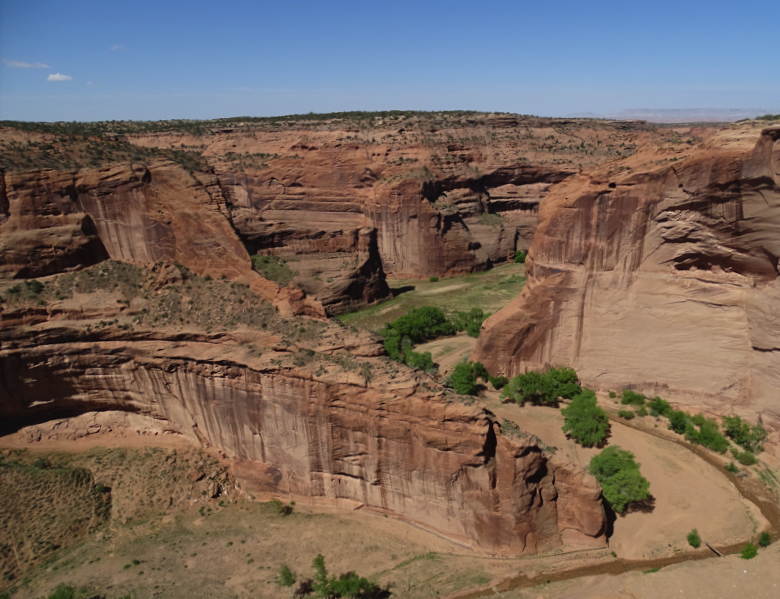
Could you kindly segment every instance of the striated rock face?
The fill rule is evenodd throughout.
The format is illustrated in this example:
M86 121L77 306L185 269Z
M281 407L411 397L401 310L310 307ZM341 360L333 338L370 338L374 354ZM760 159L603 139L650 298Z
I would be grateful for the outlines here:
M537 210L552 185L577 172L582 166L601 163L633 151L637 143L657 137L645 124L478 114L467 115L430 114L359 119L294 120L239 123L198 136L170 133L128 135L130 142L152 148L199 147L217 173L227 199L233 224L250 251L291 256L305 286L312 283L311 273L321 270L318 241L336 235L348 238L362 228L377 229L378 252L385 272L397 277L423 277L461 273L486 268L528 247L537 219ZM342 248L346 262L363 261Z
M529 553L561 547L603 546L605 518L598 487L592 478L549 457L532 438L516 439L503 436L489 413L448 401L427 390L405 371L390 376L379 373L371 384L335 382L301 369L282 366L278 351L247 360L237 338L177 334L167 337L162 333L122 334L115 330L89 335L55 324L11 330L6 326L0 356L0 420L11 427L98 410L124 410L153 417L205 445L218 447L240 465L239 474L256 488L277 493L351 500L413 522L470 546L493 553Z
M517 299L487 321L474 356L493 369L511 374L549 364L573 365L587 384L604 390L630 386L694 406L720 412L760 413L769 424L780 425L780 407L776 397L780 382L780 283L777 272L780 255L780 128L760 130L745 126L728 129L665 167L628 165L566 180L548 200L530 255L528 284Z
M305 299L299 290L283 289L252 271L249 254L231 227L218 181L213 175L191 174L173 163L161 162L148 167L124 165L67 172L39 171L4 174L3 191L5 217L0 223L0 276L17 278L46 275L92 264L108 258L143 265L162 261L177 262L200 274L237 280L250 284L255 292L275 303L286 313L324 314L318 302Z

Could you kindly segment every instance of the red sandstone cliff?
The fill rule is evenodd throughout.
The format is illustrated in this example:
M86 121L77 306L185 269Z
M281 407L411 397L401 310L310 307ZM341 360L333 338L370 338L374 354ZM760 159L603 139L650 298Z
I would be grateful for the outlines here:
M702 145L677 156L650 155L573 178L558 186L546 203L530 254L528 284L518 298L487 321L474 356L496 371L512 374L547 364L563 364L573 366L587 384L604 390L629 386L718 412L759 413L776 426L780 423L780 410L776 396L780 383L780 286L777 275L780 252L780 128L759 130L747 125L729 128Z
M417 524L478 549L493 553L528 553L559 548L603 546L605 520L598 487L592 477L547 455L533 438L505 437L489 413L446 399L431 380L375 356L377 347L339 329L321 329L315 351L303 352L270 332L239 332L208 335L161 329L154 331L110 326L92 330L68 311L47 310L6 310L0 341L0 417L5 429L91 411L122 410L151 417L207 446L219 447L240 466L239 473L255 488L276 493L351 500ZM360 364L371 368L371 381L367 385ZM335 352L350 350L350 358Z

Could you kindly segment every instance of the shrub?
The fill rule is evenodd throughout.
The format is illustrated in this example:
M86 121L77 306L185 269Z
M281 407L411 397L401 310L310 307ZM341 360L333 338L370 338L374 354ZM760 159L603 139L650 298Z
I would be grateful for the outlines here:
M616 394L615 391L609 391L609 395L608 393L610 399L614 399L616 398Z
M648 401L647 406L649 409L651 415L656 417L661 416L668 416L672 410L670 404L666 401L657 396Z
M292 514L294 510L293 503L286 504L281 501L277 499L272 499L269 503L270 505L276 513L283 516L287 516Z
M517 250L515 253L513 260L515 263L519 263L521 264L525 263L527 255L526 251L521 250Z
M75 599L77 595L76 589L72 586L61 583L53 590L48 599Z
M276 581L279 586L288 587L293 586L295 583L297 578L294 572L285 564L280 567L276 579Z
M439 281L439 277L437 276L430 276L429 278L429 282L437 282Z
M582 391L575 371L570 368L551 368L544 372L528 372L512 378L504 388L501 396L514 401L522 405L527 402L537 405L544 405L557 406L560 398L570 399Z
M768 547L771 543L771 537L769 532L764 531L759 535L758 542L759 547Z
M563 432L582 446L587 447L597 446L603 443L609 432L609 421L606 413L597 405L595 393L589 389L584 389L573 398L571 404L562 410L564 418Z
M487 372L481 363L464 361L457 364L449 377L447 382L457 393L467 395L475 395L479 390L480 386L477 382L478 377L487 380L488 376Z
M751 425L743 420L738 416L728 416L723 419L725 435L742 447L747 451L755 453L760 453L763 448L763 443L767 436L766 430L759 424Z
M644 395L633 391L629 389L623 389L621 399L621 404L628 405L643 406L646 399Z
M596 478L601 485L604 498L616 513L622 514L633 504L647 500L651 497L649 490L649 483L642 475L632 453L621 449L615 445L605 449L591 459L589 470Z
M733 450L732 452L735 458L741 464L747 466L755 465L757 463L757 459L755 455L751 452L747 451L741 451L743 452Z
M268 255L256 254L251 257L253 269L268 279L276 282L283 286L288 285L297 274L289 267L284 259L280 257L272 255Z
M686 430L686 439L690 441L701 445L719 453L725 453L728 448L728 442L725 437L721 434L718 425L714 420L707 419L700 414L693 417L691 421L693 425L689 425ZM698 430L694 425L698 426Z
M743 559L753 559L758 553L758 549L755 545L751 543L747 543L743 548L739 556Z
M648 411L644 406L635 411L636 416L643 417L647 416L648 415Z
M390 593L367 579L359 576L353 572L348 572L337 576L329 576L323 555L319 554L313 559L313 566L315 573L312 588L317 597L331 599L337 598L370 599L382 597L389 597Z
M668 413L669 423L669 428L675 432L682 434L686 432L689 424L689 418L686 413L678 410L673 410Z
M694 548L699 548L701 545L701 539L698 533L697 529L693 529L687 534L687 539L690 546Z
M503 388L510 380L505 376L490 376L488 379L490 383L494 389L499 390Z
M618 412L618 416L625 419L629 420L634 418L635 417L635 413L633 411L629 410L619 410Z
M732 462L729 462L725 467L726 470L732 473L738 473L739 471L738 467Z
M479 336L482 324L488 315L478 308L473 308L468 311L460 311L455 313L451 318L452 324L456 331L465 331L469 336L477 338Z

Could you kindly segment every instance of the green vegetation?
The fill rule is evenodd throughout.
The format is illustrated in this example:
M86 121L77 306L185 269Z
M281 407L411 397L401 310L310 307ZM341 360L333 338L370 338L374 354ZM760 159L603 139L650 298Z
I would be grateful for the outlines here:
M690 546L694 548L699 548L701 545L701 539L697 530L698 529L692 529L687 536L687 540Z
M752 559L757 556L758 552L758 547L751 543L747 543L741 551L740 556L743 559Z
M526 252L522 250L519 250L515 252L515 254L513 260L515 263L524 264L526 260L527 256Z
M763 548L768 547L771 543L771 536L769 532L763 531L765 532L760 533L758 540L758 545Z
M630 410L619 410L618 412L618 416L627 420L633 419L636 415L634 411Z
M251 257L253 269L259 273L265 278L276 282L283 286L287 286L297 274L291 269L283 258L273 255L256 254Z
M741 464L747 466L755 465L758 461L756 457L752 452L748 451L739 451L732 448L732 454L737 461Z
M767 431L759 424L751 425L743 420L738 416L728 416L723 419L725 435L736 443L748 452L759 453L763 450L763 443L766 439L767 435Z
M569 406L562 410L564 420L563 431L571 438L584 447L593 447L603 444L609 433L609 421L605 411L598 407L595 393L589 389L582 389L582 391L573 398Z
M403 316L387 324L381 333L384 339L384 347L389 357L412 367L431 372L437 369L429 352L413 352L413 345L465 330L471 336L478 336L482 321L486 316L481 309L475 308L467 312L457 312L449 319L439 307L423 306L412 310ZM459 379L459 384L463 384L464 379ZM488 376L485 370L485 381Z
M756 117L755 120L762 120L771 121L780 120L780 114L767 114Z
M437 276L430 276L429 278L429 282L434 283L439 281L439 277Z
M503 389L501 397L514 401L522 406L527 402L537 405L545 405L557 407L561 398L571 399L582 391L576 372L570 368L550 368L543 372L529 372L513 377Z
M708 419L701 414L694 415L692 416L684 412L677 410L669 410L667 414L669 421L669 428L675 432L685 435L686 440L701 445L719 453L724 453L728 448L728 441L720 432L718 425L714 420Z
M666 401L657 396L647 402L647 408L649 408L650 414L655 417L663 416L667 416L671 412L671 408L670 404Z
M406 290L392 298L357 311L338 316L339 320L347 324L380 333L385 326L413 309L425 306L439 307L445 314L453 315L459 312L469 312L479 305L485 315L496 312L517 295L521 290L525 280L523 276L524 266L512 263L507 263L488 270L444 279L437 282L415 279L396 280L387 279L392 288Z
M294 585L297 579L296 574L284 563L279 569L277 576L276 581L279 586L286 587L290 587Z
M730 462L723 468L729 472L736 474L736 473L740 472L739 468L732 462Z
M623 514L632 506L650 499L649 483L640 473L639 466L631 452L623 450L616 446L611 446L603 450L591 459L589 470L596 478L601 485L604 498L616 513Z
M621 404L626 405L643 406L645 405L646 397L642 394L633 391L629 389L623 389L621 399Z
M457 364L448 378L447 384L453 388L457 393L465 395L474 395L478 393L480 386L476 380L480 378L485 381L490 378L485 368L481 363L464 361Z
M330 576L326 568L324 555L318 554L313 561L313 568L315 572L311 587L316 597L327 599L345 598L362 599L377 599L390 596L390 592L365 578L359 576L353 572L348 572L337 576Z
M488 315L479 308L472 308L471 310L455 312L451 317L451 321L454 327L456 332L464 331L470 336L475 338L479 337L482 324Z
M490 376L488 379L493 388L497 390L501 390L510 380L505 376L499 375L501 376Z
M436 367L429 352L419 353L412 350L413 344L419 343L454 333L456 328L446 317L440 308L427 306L415 309L396 320L388 324L382 332L385 350L390 358L408 365L429 372L434 371Z

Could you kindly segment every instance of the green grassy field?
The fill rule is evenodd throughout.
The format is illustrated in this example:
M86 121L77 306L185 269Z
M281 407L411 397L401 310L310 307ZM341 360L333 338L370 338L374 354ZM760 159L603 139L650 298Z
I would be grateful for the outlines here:
M436 282L426 280L388 279L388 284L395 290L409 285L415 288L393 298L357 311L341 315L337 318L347 324L377 332L390 322L405 314L411 309L423 306L436 306L447 312L463 311L476 307L492 314L502 307L519 293L525 281L525 268L523 264L508 263L487 271L447 278L443 278Z

